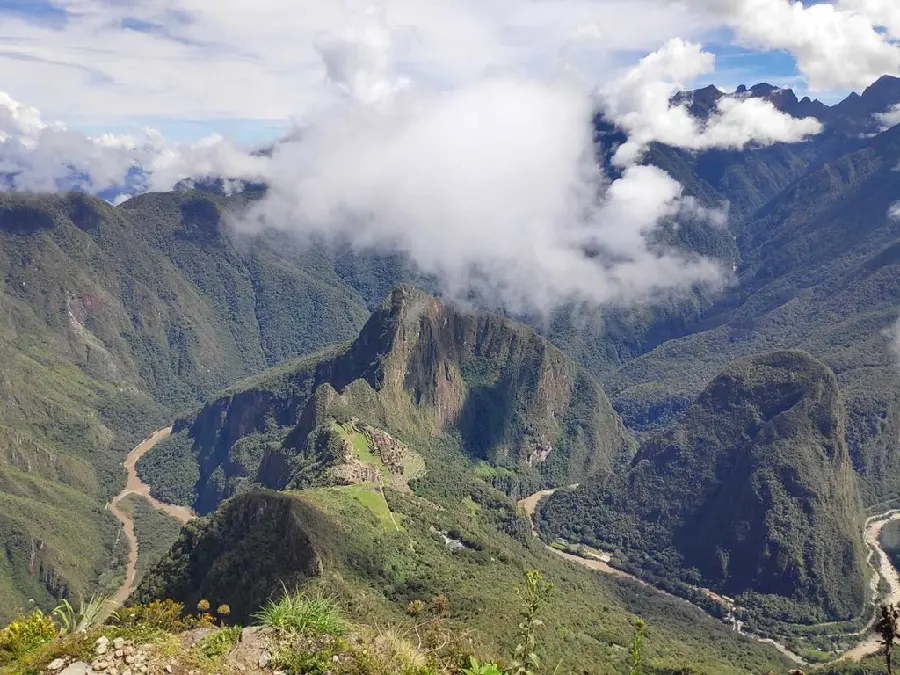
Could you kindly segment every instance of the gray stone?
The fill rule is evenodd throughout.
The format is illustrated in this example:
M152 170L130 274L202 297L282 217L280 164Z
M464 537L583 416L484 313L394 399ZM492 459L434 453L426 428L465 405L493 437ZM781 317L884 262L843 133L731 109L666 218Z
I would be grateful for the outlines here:
M47 670L53 672L61 670L65 665L65 661L61 658L56 658L47 666Z
M259 669L264 669L268 664L271 660L271 654L268 650L264 649L259 653L258 663Z
M59 675L93 675L94 673L89 664L82 662L75 662L70 665L59 673Z

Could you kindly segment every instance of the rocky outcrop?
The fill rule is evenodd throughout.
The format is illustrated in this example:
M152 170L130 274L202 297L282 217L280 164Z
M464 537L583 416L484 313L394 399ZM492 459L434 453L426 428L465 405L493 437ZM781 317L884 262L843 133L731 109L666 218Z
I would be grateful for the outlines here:
M526 493L547 485L570 484L596 472L608 473L614 462L632 450L632 441L599 384L573 361L531 329L492 314L461 309L411 287L400 285L370 318L354 342L277 368L248 381L176 424L175 433L189 438L200 472L194 508L202 514L213 510L220 501L255 483L274 489L320 485L331 476L342 482L390 483L395 489L408 490L410 445L429 445L442 436L450 436L463 454L508 468L502 490ZM386 467L390 480L354 458L353 450L327 433L335 419L352 420L353 429L367 437L372 450Z

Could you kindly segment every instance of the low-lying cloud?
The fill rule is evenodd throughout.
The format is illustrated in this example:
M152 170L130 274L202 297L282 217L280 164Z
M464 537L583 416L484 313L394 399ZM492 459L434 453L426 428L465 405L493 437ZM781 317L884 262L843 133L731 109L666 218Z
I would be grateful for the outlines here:
M900 124L900 104L893 106L885 112L875 114L876 121L880 122L882 131L886 130Z
M448 294L462 296L474 290L486 301L521 311L544 311L565 301L598 303L646 300L664 292L718 280L719 272L713 263L651 249L650 237L662 218L677 215L681 207L681 185L654 167L632 167L618 180L608 184L597 165L592 138L592 102L583 90L565 83L548 83L512 76L497 76L446 92L406 91L385 106L356 105L325 115L302 131L303 142L280 145L273 154L268 195L243 221L243 228L278 227L304 233L347 238L357 247L404 251L423 272L436 276Z
M265 173L265 162L215 134L192 144L169 143L157 132L149 128L140 135L105 134L93 137L71 130L60 122L46 123L37 109L23 104L0 91L0 183L7 189L24 191L47 192L76 189L96 194L108 195L111 201L119 201L134 194L151 190L167 190L183 179L194 177L237 175L249 179L260 179Z
M778 142L797 142L822 131L822 124L814 118L796 119L776 109L772 103L764 99L729 96L722 98L705 121L698 120L687 110L687 103L672 105L672 97L696 77L715 71L715 56L696 45L675 38L655 52L645 57L623 77L605 90L603 106L606 114L628 133L628 141L619 148L614 158L615 164L626 165L634 163L652 141L692 150L702 150L712 148L742 148L748 144L767 145Z

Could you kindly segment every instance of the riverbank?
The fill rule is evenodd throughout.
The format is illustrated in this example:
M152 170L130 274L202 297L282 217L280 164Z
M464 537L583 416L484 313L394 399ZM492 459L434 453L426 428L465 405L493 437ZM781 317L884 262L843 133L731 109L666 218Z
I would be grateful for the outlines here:
M134 530L134 521L130 514L121 508L121 502L130 495L136 495L142 497L156 509L175 519L183 525L196 517L190 508L160 502L151 495L149 486L140 479L135 466L141 458L161 441L170 436L173 427L167 427L156 431L134 448L126 457L123 463L127 476L126 484L122 491L108 503L107 509L122 523L122 531L128 547L128 557L125 577L117 592L108 602L106 611L107 615L124 604L133 591L136 579L138 556L138 543Z
M843 638L866 637L861 642L836 657L832 662L847 661L857 662L878 652L883 647L879 637L872 632L876 616L877 605L884 602L895 604L900 602L900 575L882 548L879 539L882 528L890 521L900 519L900 508L869 517L865 522L864 539L869 550L868 561L872 574L870 587L872 595L867 606L872 612L872 617L863 629L856 633L842 635ZM550 546L545 546L549 551L583 567L622 578L630 579L663 595L673 598L678 597L649 584L628 573L597 560L584 558L561 551ZM530 520L534 536L539 536L534 524L534 514L541 500L553 494L557 489L549 489L535 493L518 502ZM762 643L770 644L798 665L810 666L806 660L775 639L760 637L747 632L743 635ZM888 595L882 599L877 595L881 579L885 580L890 588ZM702 607L689 603L698 609L705 612ZM677 598L687 602L685 598ZM880 564L875 564L876 558Z

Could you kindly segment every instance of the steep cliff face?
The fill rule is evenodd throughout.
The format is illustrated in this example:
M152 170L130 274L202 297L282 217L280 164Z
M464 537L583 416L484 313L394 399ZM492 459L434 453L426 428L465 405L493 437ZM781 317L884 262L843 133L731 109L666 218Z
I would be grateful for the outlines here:
M585 539L619 549L653 576L675 578L730 594L761 594L790 599L807 614L846 618L858 614L864 601L864 549L861 536L863 513L845 441L845 411L833 372L802 352L786 350L734 362L712 382L683 417L666 432L646 442L634 458L629 471L605 484L595 481L580 490L558 495L543 507L543 520L547 532ZM783 604L771 599L768 603L783 612Z
M408 286L399 286L373 314L353 343L286 364L246 382L177 425L173 444L188 442L199 469L194 506L204 512L214 509L221 500L253 483L279 489L321 483L322 470L340 461L326 433L333 421L356 419L395 435L416 450L443 439L471 460L505 468L502 487L514 492L539 485L571 483L597 471L606 472L615 460L631 449L630 439L598 383L572 361L529 328L486 313L466 312ZM147 456L139 468L151 483L170 480L171 469L161 460L168 445Z

